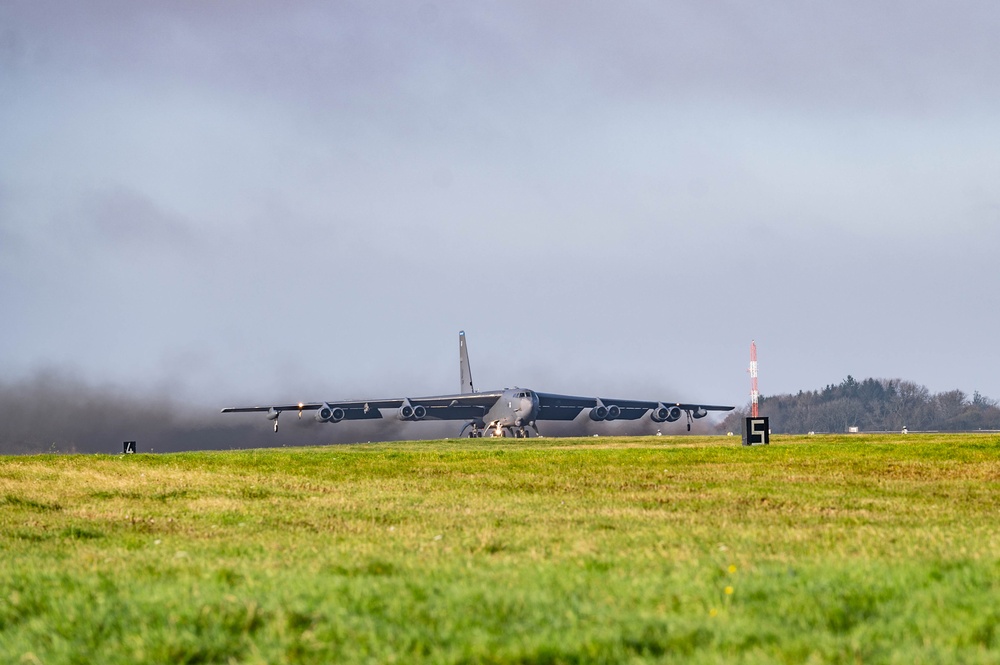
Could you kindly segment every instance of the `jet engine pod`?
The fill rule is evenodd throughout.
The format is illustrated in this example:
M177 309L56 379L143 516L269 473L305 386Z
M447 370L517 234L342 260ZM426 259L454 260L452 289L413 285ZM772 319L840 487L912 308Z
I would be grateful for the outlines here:
M621 416L621 409L616 405L608 405L607 408L607 413L606 420L614 420Z
M673 422L681 418L682 412L678 406L668 407L660 403L651 412L650 417L655 422Z
M597 421L602 421L608 418L609 412L609 408L599 402L598 405L591 408L589 415L592 420Z
M325 403L315 412L314 418L319 422L326 422L331 420L334 412L334 409L329 404Z
M427 411L426 407L419 405L413 406L407 398L398 411L398 419L406 421L414 421L423 419L427 415Z
M346 413L344 409L340 407L332 407L330 418L329 416L329 421L335 423L342 421L346 417Z
M697 407L691 411L691 416L696 419L702 418L708 415L708 411L701 407Z

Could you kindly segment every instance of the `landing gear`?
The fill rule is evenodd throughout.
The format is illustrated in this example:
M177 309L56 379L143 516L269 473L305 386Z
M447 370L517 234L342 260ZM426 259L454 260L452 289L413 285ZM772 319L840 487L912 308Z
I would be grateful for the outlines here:
M476 421L471 421L466 423L459 435L460 437L464 436L467 429L468 429L468 438L481 438L483 435L483 429L481 424Z
M498 420L492 422L477 434L478 437L488 433L488 436L495 438L528 438L540 436L538 432L537 428L533 422L511 425L504 425Z
M278 430L278 419L282 411L271 406L266 415L266 419L274 421L274 431L277 432Z
M489 436L493 438L501 438L515 436L514 432L511 427L502 425L500 420L495 420L488 425L484 430L484 434L489 431Z

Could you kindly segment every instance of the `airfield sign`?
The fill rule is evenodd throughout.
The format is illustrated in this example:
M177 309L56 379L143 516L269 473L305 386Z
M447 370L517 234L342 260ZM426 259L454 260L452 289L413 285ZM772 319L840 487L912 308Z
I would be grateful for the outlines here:
M745 419L743 434L743 445L747 446L756 445L768 445L770 432L769 425L769 419L766 417L749 417Z

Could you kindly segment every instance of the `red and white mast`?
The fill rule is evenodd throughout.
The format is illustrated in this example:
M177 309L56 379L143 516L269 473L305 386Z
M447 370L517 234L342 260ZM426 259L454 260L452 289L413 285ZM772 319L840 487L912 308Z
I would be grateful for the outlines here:
M758 411L759 405L758 372L757 352L755 343L752 339L750 350L750 360L749 371L751 379L751 417L756 418L760 415Z

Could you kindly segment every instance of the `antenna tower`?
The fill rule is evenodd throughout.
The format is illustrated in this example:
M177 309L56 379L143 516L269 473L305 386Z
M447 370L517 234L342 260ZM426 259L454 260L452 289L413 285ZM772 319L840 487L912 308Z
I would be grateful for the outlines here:
M750 360L749 371L751 379L751 417L756 418L760 415L758 411L759 405L758 372L757 352L755 343L752 339L750 350Z

